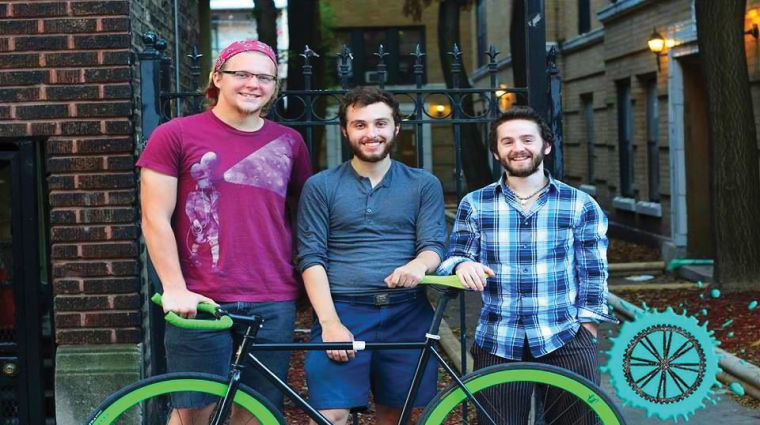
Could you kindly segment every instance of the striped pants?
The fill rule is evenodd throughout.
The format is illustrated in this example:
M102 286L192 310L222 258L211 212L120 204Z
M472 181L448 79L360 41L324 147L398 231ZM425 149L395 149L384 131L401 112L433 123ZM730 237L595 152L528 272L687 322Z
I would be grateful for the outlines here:
M530 424L563 425L597 425L599 422L595 414L580 400L561 389L550 386L519 382L491 387L479 393L478 399L498 425L527 425L532 405L536 420ZM597 357L597 344L591 333L581 326L575 337L562 347L540 358L533 357L526 342L522 361L548 364L570 370L599 385L600 379ZM471 349L475 370L493 365L519 362L493 355L474 343ZM479 416L479 425L488 424L487 419ZM533 402L534 388L535 397Z

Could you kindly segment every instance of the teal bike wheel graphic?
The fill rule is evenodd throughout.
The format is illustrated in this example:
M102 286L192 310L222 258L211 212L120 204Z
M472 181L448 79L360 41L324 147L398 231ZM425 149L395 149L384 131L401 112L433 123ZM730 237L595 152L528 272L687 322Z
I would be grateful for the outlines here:
M716 342L704 323L701 327L695 317L677 314L669 307L663 312L652 310L637 313L634 321L623 324L617 337L613 338L606 370L610 373L612 382L619 396L626 404L646 410L649 417L655 415L663 420L670 419L677 421L679 417L686 419L710 399L717 381L719 357L715 351Z
M221 377L202 373L171 373L139 381L118 391L105 400L91 415L85 423L91 425L130 424L165 425L173 409L171 395L182 393L186 395L212 395L211 403L218 402L228 390L227 381ZM272 406L270 402L250 388L241 384L234 398L234 407L244 410L257 419L261 425L284 425L285 422L280 412Z
M516 386L526 386L533 389L532 406L527 406L524 410L525 415L519 415L521 423L551 425L557 423L573 423L581 425L624 425L625 421L612 400L602 389L587 379L570 371L553 366L535 363L514 363L488 367L469 374L462 379L467 388L482 405L497 425L512 424L515 419L514 410L524 406L506 405L491 397L495 393L514 390ZM453 384L429 403L421 414L417 423L423 425L461 424L463 405L467 407L465 414L471 423L480 416L478 424L489 424L477 410L461 388Z

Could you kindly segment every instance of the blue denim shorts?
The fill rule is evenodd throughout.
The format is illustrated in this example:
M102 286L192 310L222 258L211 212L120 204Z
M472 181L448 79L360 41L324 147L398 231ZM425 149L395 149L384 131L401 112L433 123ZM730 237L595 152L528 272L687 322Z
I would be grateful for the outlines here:
M224 331L208 331L183 329L167 324L165 335L165 342L167 357L167 368L169 372L204 372L227 377L233 352L239 346L246 328L242 326ZM244 315L259 314L264 318L263 327L257 332L256 343L292 343L296 309L295 301L281 301L279 302L238 302L221 304L222 308L231 313ZM249 367L242 370L241 382L249 386L269 399L273 405L282 411L283 395L260 373ZM290 352L280 351L262 351L254 353L265 365L286 382ZM172 398L173 408L199 408L215 402L218 398L198 393L173 393Z
M344 409L367 406L371 390L375 404L399 408L403 406L420 354L420 349L406 350L376 350L358 351L355 358L343 364L330 360L325 351L308 351L305 363L310 402L316 409ZM379 306L362 303L335 301L335 307L341 321L358 340L369 342L423 342L432 320L433 311L425 296L410 301ZM424 370L420 387L414 402L415 407L426 405L436 395L437 363L432 357ZM317 319L314 321L311 342L321 342L322 330Z

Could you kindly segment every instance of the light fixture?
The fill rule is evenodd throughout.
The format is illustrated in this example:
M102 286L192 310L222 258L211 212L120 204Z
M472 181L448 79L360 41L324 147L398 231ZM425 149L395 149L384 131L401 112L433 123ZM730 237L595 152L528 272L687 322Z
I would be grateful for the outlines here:
M451 112L451 107L447 104L438 103L430 102L428 110L431 117L439 118L443 118L448 116Z
M655 57L658 71L660 71L660 62L659 58L661 54L662 55L666 45L666 41L664 37L653 28L653 32L647 41L648 46L651 52L655 54Z
M508 85L503 83L499 85L499 89L494 92L496 96L498 101L498 107L501 112L504 112L511 107L514 102L514 93L508 92Z
M748 34L753 36L757 40L760 36L760 31L758 28L758 24L760 24L760 16L757 9L753 9L747 13L747 17L752 25L749 30L744 31L744 34Z

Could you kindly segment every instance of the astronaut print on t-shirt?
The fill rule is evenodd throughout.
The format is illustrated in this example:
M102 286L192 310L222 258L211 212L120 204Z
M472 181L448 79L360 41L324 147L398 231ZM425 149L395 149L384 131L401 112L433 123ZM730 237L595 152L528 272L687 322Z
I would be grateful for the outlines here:
M202 246L208 245L211 253L211 260L212 269L217 270L219 258L219 225L218 203L220 195L213 184L213 172L218 166L217 154L213 152L206 152L199 162L192 165L190 174L196 182L195 190L188 193L185 210L190 222L190 228L188 232L187 241L193 263L197 266L201 264L198 252Z

